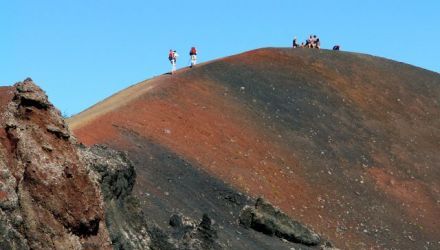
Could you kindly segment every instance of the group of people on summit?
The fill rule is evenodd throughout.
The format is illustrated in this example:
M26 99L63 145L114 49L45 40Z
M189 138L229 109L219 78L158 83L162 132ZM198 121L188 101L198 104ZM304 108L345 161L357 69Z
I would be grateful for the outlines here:
M294 37L293 42L293 48L299 48L297 47L308 48L315 48L320 49L320 38L315 35L310 35L308 39L305 40L307 41L300 43L302 44L298 44L297 39L298 38Z
M175 74L174 73L176 70L176 65L178 56L179 56L176 50L174 50L170 49L169 53L168 58L172 66L172 69L171 74ZM193 46L190 50L189 54L190 56L190 68L194 67L196 65L197 61L197 49L194 47Z
M321 46L319 37L318 37L315 35L310 35L308 39L305 40L307 41L300 43L299 45L296 37L294 37L292 46L294 47L292 48L315 48L320 49ZM340 50L340 46L338 45L336 45L331 49L336 50Z

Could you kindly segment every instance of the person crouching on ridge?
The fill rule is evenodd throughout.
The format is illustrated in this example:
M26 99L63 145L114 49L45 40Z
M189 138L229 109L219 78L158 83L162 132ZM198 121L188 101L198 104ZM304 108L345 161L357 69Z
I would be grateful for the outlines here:
M197 51L195 47L192 47L189 54L190 55L191 63L190 68L191 68L196 65L197 59Z
M293 48L298 48L300 46L297 42L297 38L295 37L294 36L293 42L292 46L293 44Z
M320 49L321 45L320 43L320 39L318 38L316 38L315 44L315 48Z

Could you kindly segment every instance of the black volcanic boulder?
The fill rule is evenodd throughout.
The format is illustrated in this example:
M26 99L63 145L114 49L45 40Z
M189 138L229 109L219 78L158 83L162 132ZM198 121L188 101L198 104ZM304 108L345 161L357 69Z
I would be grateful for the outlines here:
M114 249L124 249L128 250L137 249L148 249L154 245L154 239L151 239L147 219L139 208L139 201L130 195L135 182L136 175L133 165L127 158L125 153L114 150L102 145L98 145L88 148L89 147L79 146L82 157L91 171L91 175L101 186L101 191L104 199L105 211L105 220Z
M102 192L105 200L118 199L123 199L131 194L136 178L136 174L132 163L128 159L125 153L111 149L102 145L96 145L89 148L82 146L80 147L83 159L86 161L88 166L97 174L98 181L101 185Z
M170 217L169 225L172 227L171 237L170 239L178 249L192 250L219 249L225 249L225 246L219 241L218 232L218 226L216 226L214 222L207 214L203 214L201 221L199 222L180 214L175 214Z
M300 223L290 218L286 215L261 198L258 198L254 207L247 206L243 208L240 218L240 223L247 228L251 228L255 230L271 236L276 236L292 242L306 244L304 245L315 246L321 243L321 239L317 234Z

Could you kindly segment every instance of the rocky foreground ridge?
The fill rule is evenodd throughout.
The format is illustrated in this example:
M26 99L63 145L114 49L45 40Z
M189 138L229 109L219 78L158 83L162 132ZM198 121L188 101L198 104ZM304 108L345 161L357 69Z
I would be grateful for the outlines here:
M75 139L71 137L67 127L62 119L58 110L53 107L42 90L28 79L21 83L17 83L9 92L10 102L2 109L1 120L2 128L0 133L1 143L0 177L1 241L1 249L70 249L93 248L111 249L111 242L108 231L105 225L104 205L99 185L89 177L90 170L81 157Z
M201 220L189 218L181 214L171 215L169 231L159 228L139 207L139 200L131 195L136 178L136 174L133 166L124 153L102 146L87 147L77 142L70 132L60 113L49 101L44 92L29 79L12 86L1 89L0 120L0 249L223 249L228 248L227 239L217 236L221 228L206 213ZM305 248L319 248L323 241L320 237L304 226L292 220L260 199L253 211L247 206L242 213L247 222L245 226L270 235L278 236L286 241L297 242ZM255 212L262 205L265 211L259 213ZM300 234L295 234L295 226L299 226ZM252 202L247 196L248 204Z

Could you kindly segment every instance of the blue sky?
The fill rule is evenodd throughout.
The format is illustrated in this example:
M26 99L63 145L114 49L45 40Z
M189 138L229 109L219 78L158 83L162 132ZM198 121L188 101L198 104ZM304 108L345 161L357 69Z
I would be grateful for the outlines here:
M405 0L322 1L266 0L181 1L113 0L0 0L0 85L10 85L29 76L47 92L51 101L65 114L71 115L79 112L110 95L135 83L170 71L167 55L169 49L174 47L181 55L178 67L187 66L187 52L192 45L197 46L201 62L261 47L289 47L294 35L303 41L309 33L320 36L323 48L329 48L339 43L343 50L372 54L419 66L440 73L440 0L413 1Z

